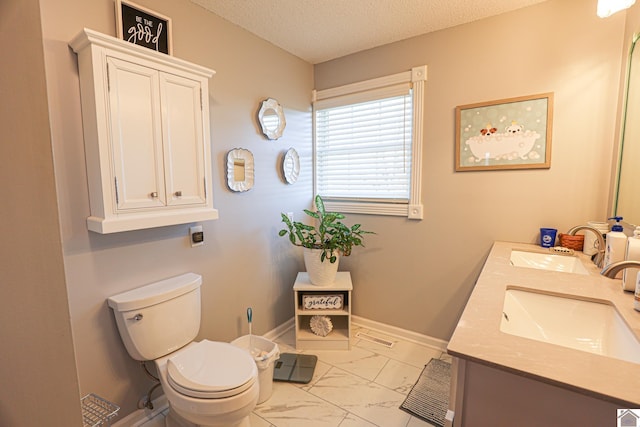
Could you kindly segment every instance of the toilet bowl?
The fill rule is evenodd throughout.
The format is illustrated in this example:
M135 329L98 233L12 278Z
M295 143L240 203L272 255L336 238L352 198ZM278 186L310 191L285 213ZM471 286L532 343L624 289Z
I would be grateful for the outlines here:
M192 343L170 355L155 360L160 380L171 409L186 421L196 425L236 427L249 426L248 417L256 405L259 393L258 372L254 361L248 353L227 343L203 340L197 343ZM189 425L182 422L180 426Z
M219 426L230 427L250 427L249 415L257 404L259 393L258 369L255 362L248 352L229 343L205 340L194 342L200 326L200 296L201 276L193 273L186 273L119 294L108 298L108 305L113 309L119 333L130 356L139 361L155 361L159 379L170 406L170 412L166 419L167 427Z

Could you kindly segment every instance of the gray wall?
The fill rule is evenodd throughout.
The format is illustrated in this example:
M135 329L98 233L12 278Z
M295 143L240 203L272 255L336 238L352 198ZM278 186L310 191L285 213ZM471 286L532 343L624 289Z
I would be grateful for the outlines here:
M48 426L54 419L58 426L81 426L80 399L64 270L54 178L54 168L48 112L39 6L39 0L1 0L0 5L0 51L3 57L0 69L0 195L3 201L0 208L0 230L2 237L0 255L0 425L8 427Z
M428 67L424 121L422 196L425 214L423 221L369 216L356 217L357 221L378 232L371 249L363 251L345 261L342 267L354 271L354 312L358 315L446 340L452 332L493 241L497 240L527 242L537 241L539 227L554 227L564 232L574 225L607 217L613 145L618 133L615 125L625 23L625 13L606 19L596 17L596 0L553 0L491 18L406 40L320 64L315 67L315 88L321 89L403 71L426 63ZM546 170L454 172L455 106L535 94L555 92L551 168Z
M148 391L151 383L140 368L126 353L105 300L111 295L171 276L190 271L202 274L202 325L199 338L228 341L247 333L246 307L253 306L254 333L265 333L293 317L292 288L297 270L303 269L301 257L287 241L276 236L280 226L280 212L300 211L310 205L312 195L310 154L311 142L310 102L313 71L311 65L234 26L186 0L137 1L141 5L173 18L174 56L214 69L217 73L210 81L210 103L214 206L219 210L220 219L203 223L205 246L191 248L188 241L189 224L106 235L86 231L85 219L89 214L77 64L76 57L67 44L84 26L115 36L113 1L58 0L42 3L44 42L63 249L78 375L82 393L94 392L121 405L123 416L133 411L139 398ZM249 149L255 156L255 187L247 193L233 193L226 188L226 153L237 146ZM261 101L268 97L276 98L285 110L287 125L283 137L276 141L266 140L261 134L256 115ZM285 184L280 171L282 156L291 147L295 147L303 159L301 178L295 185Z

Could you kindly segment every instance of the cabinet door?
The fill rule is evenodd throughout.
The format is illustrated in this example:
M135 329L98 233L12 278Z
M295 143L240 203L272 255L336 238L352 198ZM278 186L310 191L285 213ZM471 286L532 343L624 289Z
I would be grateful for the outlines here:
M161 114L158 71L108 56L107 61L109 85L109 107L111 126L111 141L116 190L116 211L157 207L166 205L165 197L163 167Z
M160 88L162 103L165 180L168 205L206 205L204 146L203 129L201 81L166 73L160 73Z

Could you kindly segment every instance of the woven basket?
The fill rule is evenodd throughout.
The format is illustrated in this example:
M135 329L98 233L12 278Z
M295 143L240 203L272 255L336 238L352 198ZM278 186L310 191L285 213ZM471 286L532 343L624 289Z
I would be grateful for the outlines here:
M584 235L570 235L561 233L559 236L560 246L578 251L582 251L584 243Z

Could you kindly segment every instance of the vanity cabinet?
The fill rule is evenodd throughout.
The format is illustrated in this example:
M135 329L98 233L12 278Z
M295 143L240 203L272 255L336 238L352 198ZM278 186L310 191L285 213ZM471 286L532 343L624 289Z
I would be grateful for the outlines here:
M215 219L219 215L213 205L211 190L212 182L210 147L208 92L208 79L215 74L212 70L105 35L85 29L69 44L78 55L86 159L91 215L87 220L88 229L100 233L109 233Z
M522 375L468 360L453 357L452 378L449 406L455 412L452 427L496 426L516 425L520 427L559 426L602 426L615 425L618 408L626 408L625 403L608 401L599 396L586 394L582 391L569 389ZM487 392L489 383L491 392Z
M621 291L620 281L603 277L587 255L579 253L573 255L589 274L578 274L519 267L510 261L514 251L540 252L539 245L495 241L447 346L447 352L453 357L448 419L453 419L453 427L498 426L516 425L524 427L578 425L583 426L615 425L618 408L640 408L640 364L633 362L631 346L625 351L614 343L627 327L635 333L640 330L640 319L633 307L633 295ZM605 320L598 321L595 308L554 310L552 306L559 302L544 300L537 305L552 322L524 325L524 318L530 315L529 308L523 305L519 314L504 309L507 295L514 288L543 296L596 302L616 311L616 326L605 333ZM520 336L502 329L503 321L521 324ZM550 339L546 341L524 335L524 328L532 328ZM592 313L593 322L584 322L578 314Z

